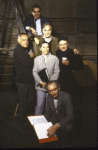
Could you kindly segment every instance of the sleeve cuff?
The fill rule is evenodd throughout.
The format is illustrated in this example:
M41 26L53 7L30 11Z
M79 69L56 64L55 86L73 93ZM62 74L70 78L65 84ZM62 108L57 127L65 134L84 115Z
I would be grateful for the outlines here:
M25 30L29 30L30 27L28 26L24 27L27 29Z

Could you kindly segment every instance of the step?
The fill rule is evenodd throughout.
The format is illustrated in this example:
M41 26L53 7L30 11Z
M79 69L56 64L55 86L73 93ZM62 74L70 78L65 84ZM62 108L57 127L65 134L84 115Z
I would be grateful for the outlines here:
M2 57L4 56L0 57L0 65L13 65L14 63L14 59L11 57L7 58L9 57Z
M13 56L13 50L11 49L12 50L4 49L2 50L0 50L0 53L1 57L12 56ZM14 49L14 48L13 47L13 49Z
M0 75L3 74L13 74L14 69L14 65L9 65L11 66L0 66Z
M8 84L12 84L13 78L13 74L4 74L0 75L0 84L7 83Z
M17 91L17 88L15 84L7 83L0 83L0 91L4 92L5 91L9 92L10 91Z

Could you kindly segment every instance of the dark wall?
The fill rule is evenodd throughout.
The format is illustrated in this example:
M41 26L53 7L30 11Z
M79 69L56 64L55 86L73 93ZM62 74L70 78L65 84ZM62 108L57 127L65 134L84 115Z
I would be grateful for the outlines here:
M88 32L93 33L97 32L97 27L96 23L97 17L97 4L96 0L22 0L21 3L22 4L23 2L23 9L26 17L31 11L31 9L34 4L37 4L41 6L42 10L42 15L47 18L52 22L54 27L56 31L63 34L63 33L68 34L84 32Z
M42 15L50 20L56 32L62 36L67 36L69 39L70 43L70 47L72 48L76 47L80 52L82 55L86 55L97 56L97 0L19 0L20 3L22 7L25 17L30 13L31 13L31 9L34 4L37 4L41 6L42 10ZM16 22L16 10L14 10L11 1L10 1L8 6L7 9L7 13L5 30L5 34L4 43L5 41L4 47L14 47L17 42L17 36L19 32L19 28L17 23ZM2 16L3 12L3 0L0 0L1 5L0 6L0 13ZM0 16L0 27L2 19Z

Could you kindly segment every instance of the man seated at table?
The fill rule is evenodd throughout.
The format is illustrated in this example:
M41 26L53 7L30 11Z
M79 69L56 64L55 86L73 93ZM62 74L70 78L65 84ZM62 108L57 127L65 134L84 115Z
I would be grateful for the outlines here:
M61 91L60 90L60 86L58 82L59 81L50 81L50 83L49 81L47 85L47 89L49 93L49 94L47 98L47 109L44 115L45 115L45 117L48 121L53 123L53 127L52 125L47 131L48 131L48 136L51 137L56 133L58 136L60 142L65 142L65 145L68 146L68 144L73 126L72 127L73 115L73 108L71 102L71 97L68 93Z

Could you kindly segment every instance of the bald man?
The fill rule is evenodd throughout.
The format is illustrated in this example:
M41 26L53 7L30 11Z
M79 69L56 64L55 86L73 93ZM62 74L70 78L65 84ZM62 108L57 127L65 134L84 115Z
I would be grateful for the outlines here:
M20 101L18 109L18 116L19 120L23 125L24 121L24 119L26 115L25 111L26 113L28 110L33 108L33 103L34 95L33 90L34 92L34 82L32 74L33 62L33 54L31 54L27 51L29 51L29 40L28 35L23 33L19 35L17 40L18 42L15 49L14 48L14 52L13 54L15 63L16 75L16 83L20 99Z

